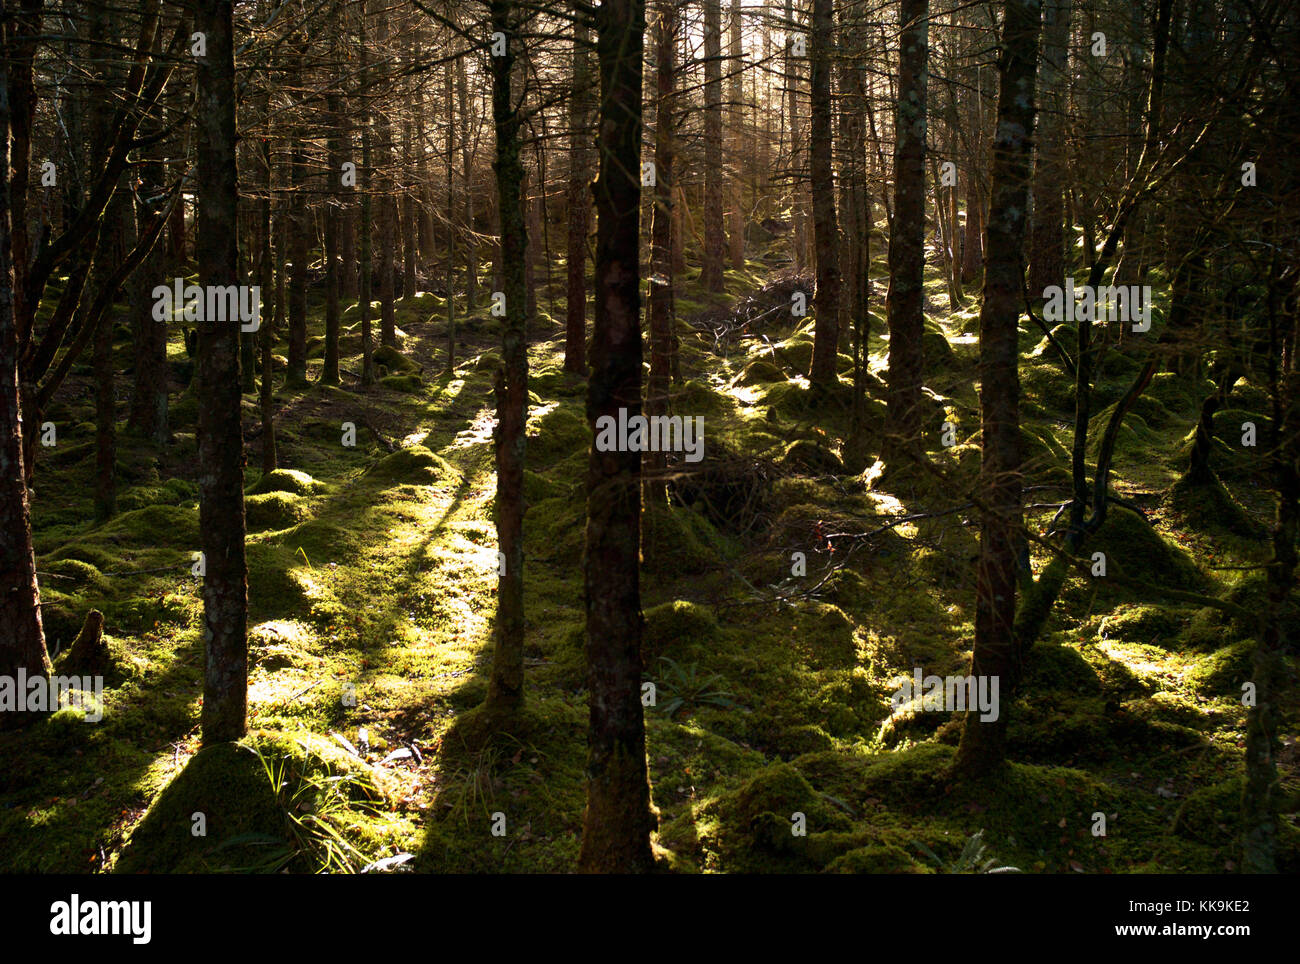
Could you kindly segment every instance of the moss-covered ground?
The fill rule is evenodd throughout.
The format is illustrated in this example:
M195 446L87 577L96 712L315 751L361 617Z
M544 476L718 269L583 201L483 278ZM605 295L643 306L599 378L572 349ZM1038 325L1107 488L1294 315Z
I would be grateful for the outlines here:
M1106 578L1073 577L1029 661L1023 697L1008 712L1011 768L983 786L952 785L944 775L959 731L947 714L891 710L891 693L920 665L928 675L965 673L972 636L975 521L966 496L978 465L976 302L951 312L937 275L929 282L927 449L947 476L846 471L851 359L841 356L842 386L819 398L807 384L812 318L791 318L764 263L728 273L726 298L705 295L690 271L677 298L683 382L674 388L674 412L704 416L706 461L677 467L672 503L646 507L643 580L645 676L656 684L656 705L647 709L648 756L664 866L681 871L939 872L957 870L965 843L980 830L988 854L1028 872L1226 872L1234 869L1246 713L1240 698L1257 629L1243 613L1258 612L1270 499L1253 451L1241 449L1238 422L1266 410L1258 387L1242 382L1217 420L1219 489L1177 486L1205 380L1162 372L1124 425L1112 488L1124 500L1093 547L1108 554ZM483 308L460 318L457 367L446 373L445 302L425 293L399 302L400 352L385 353L380 384L361 389L357 306L344 313L344 384L276 391L280 472L261 478L257 400L246 395L250 631L249 736L242 746L197 752L203 664L198 580L190 571L198 540L194 398L180 332L172 342L174 442L160 451L124 430L118 437L119 514L108 523L90 524L95 434L87 368L78 369L47 416L60 431L37 465L33 519L50 653L69 646L90 608L102 610L115 666L98 725L67 709L0 740L0 871L121 872L350 869L405 853L405 868L431 872L569 871L575 865L584 801L586 700L583 662L584 382L562 372L562 305L543 306L532 332L526 524L527 711L491 741L476 737L467 712L485 696L496 581L491 395L499 329ZM1067 492L1072 388L1036 329L1025 326L1022 383L1031 525L1043 532ZM1283 718L1283 868L1300 864L1293 653ZM1097 419L1126 386L1148 334L1108 348L1102 358ZM874 441L883 417L884 323L872 309L865 427ZM714 326L743 298L765 298L777 307L739 333ZM131 365L128 330L120 326L118 371ZM356 446L343 447L343 422L356 425ZM954 423L957 444L942 445L942 422ZM323 329L321 305L312 303L312 335ZM1197 603L1196 597L1234 602L1236 611ZM802 813L807 836L790 832Z

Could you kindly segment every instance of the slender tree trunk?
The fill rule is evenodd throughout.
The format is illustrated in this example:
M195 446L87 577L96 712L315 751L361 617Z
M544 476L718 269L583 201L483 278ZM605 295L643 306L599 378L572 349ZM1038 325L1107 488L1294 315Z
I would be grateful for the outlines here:
M1041 24L1042 0L1006 0L1003 24L1001 72L997 130L993 144L992 187L983 301L980 316L981 436L982 440L979 490L982 496L980 553L977 569L975 635L970 673L978 678L999 679L999 712L994 720L982 721L979 712L967 712L953 771L964 779L980 779L1003 763L1008 705L1018 683L1020 652L1015 632L1018 542L1023 516L1019 437L1018 324L1023 302L1023 254L1030 170L1038 41Z
M744 56L742 42L742 0L732 0L730 11L730 103L728 112L733 156L730 185L729 220L729 258L732 268L740 272L744 267L745 220L742 171L744 162L749 156L745 149L744 116Z
M469 135L470 129L470 107L468 97L468 87L465 57L457 59L457 79L459 110L462 123L462 177L463 181L465 237L464 241L467 279L466 312L473 312L478 301L479 267L473 188L473 172L474 146Z
M590 230L591 184L590 117L591 96L589 90L592 80L588 45L591 34L581 14L575 11L573 54L573 90L569 105L569 156L567 266L567 292L565 370L576 373L586 373L586 287L587 241Z
M642 619L639 583L641 453L598 450L593 443L588 470L585 586L589 706L587 797L579 869L585 872L637 873L652 868L650 834L654 827L646 758L643 712L640 696ZM638 253L640 209L639 155L641 138L644 5L638 0L604 0L597 12L601 88L599 122L599 173L596 185L597 231L595 318L587 408L594 435L601 418L618 419L620 409L630 418L640 412L642 359L639 312L640 271Z
M324 221L325 275L326 300L324 353L321 380L323 384L336 385L340 382L339 362L340 348L339 344L341 323L339 245L341 200L339 196L343 158L339 131L343 122L341 99L337 91L332 90L327 94L326 107L330 123L330 132L327 139L328 167L326 182L328 195Z
M497 474L496 508L499 551L504 558L504 571L499 575L495 647L485 710L495 715L517 712L524 700L523 657L525 634L523 598L523 476L526 444L527 394L526 332L528 327L526 269L527 236L520 198L524 172L521 156L520 118L512 88L512 75L524 41L517 32L508 0L490 0L489 8L493 31L507 35L506 55L491 57L493 112L495 126L497 194L501 223L500 253L506 313L503 323L503 365L494 378L498 421L494 437Z
M1070 28L1070 0L1047 0L1044 7L1042 109L1039 115L1035 143L1035 159L1032 215L1029 244L1029 291L1032 296L1041 297L1045 287L1064 284L1065 268L1064 218L1063 190L1065 177L1063 132L1068 77L1065 70Z
M811 167L816 268L814 348L809 379L814 386L825 387L838 383L837 365L839 340L839 302L841 285L838 224L832 163L833 139L833 112L831 100L831 67L834 44L834 0L813 0L811 87L810 163Z
M287 384L300 386L306 382L307 298L310 224L306 199L308 175L308 159L305 153L301 133L295 129L292 138L291 160L292 186L288 223L290 234L289 257L291 264L288 298L288 346L286 380Z
M898 458L899 448L914 444L921 438L920 410L923 369L922 338L924 327L925 150L927 120L928 0L900 0L900 60L894 160L895 200L888 253L890 278L887 300L887 320L890 334L885 449L890 462Z
M18 372L18 353L13 255L13 222L10 202L11 138L10 85L6 71L0 70L0 676L15 678L20 670L32 676L48 674L51 670L44 637L32 539L30 513L23 461L23 439ZM0 39L7 53L10 48L10 24L5 22ZM0 714L0 726L14 718L14 714Z
M245 735L247 700L247 571L244 546L243 449L238 371L238 323L205 321L198 324L198 346L200 535L205 568L203 579L204 629L207 656L202 714L202 740L205 745L236 740ZM232 0L200 0L195 19L196 29L207 35L207 56L197 60L198 201L196 250L201 285L238 285L236 134L236 88Z
M647 395L647 411L650 416L667 414L674 331L674 274L672 260L672 231L676 138L675 56L677 36L679 31L677 0L658 0L654 30L657 98L654 159L656 175L651 220L651 241L649 299L649 323L651 358ZM666 499L666 453L656 452L651 455L651 478L647 487L647 501L662 508Z
M709 292L721 292L724 287L724 262L726 242L723 218L722 81L721 28L721 0L703 0L704 85L704 141L705 179L703 216L704 238L703 264L701 280Z

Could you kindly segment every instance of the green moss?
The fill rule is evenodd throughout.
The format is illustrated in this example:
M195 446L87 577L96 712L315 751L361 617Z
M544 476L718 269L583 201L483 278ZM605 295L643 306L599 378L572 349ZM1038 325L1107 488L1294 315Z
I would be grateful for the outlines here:
M322 484L315 481L308 473L291 469L277 469L271 473L261 476L249 491L254 494L262 494L276 492L290 493L302 496L310 495L323 488Z
M678 662L708 652L718 636L719 630L716 618L704 607L686 600L673 600L646 610L642 641L643 662L649 666L662 655Z
M824 873L859 874L918 874L933 873L932 869L919 863L900 847L889 845L875 845L856 848L836 858L824 868Z
M376 365L384 367L392 374L416 373L422 371L421 367L412 361L395 348L388 346L379 346L373 352L372 357Z
M289 845L276 795L258 757L247 746L220 743L200 750L159 794L132 833L114 868L116 873L187 873L228 869L256 863L266 844L238 842L249 835ZM205 835L195 836L195 815L201 815Z
M588 452L592 441L591 430L585 420L566 407L558 407L530 420L526 459L530 464L547 466L577 453Z
M248 531L252 532L288 528L310 517L311 511L307 502L303 497L291 492L275 491L262 494L252 495L245 498L245 514Z
M750 362L736 377L733 381L733 385L750 386L757 384L781 382L785 380L785 375L778 367L767 360L761 358Z
M445 460L422 445L413 445L399 450L381 459L369 468L366 473L367 477L381 481L428 485L457 478L458 473Z
M391 390L406 393L416 393L422 390L424 386L421 376L417 374L404 374L402 375L389 375L380 379L380 385Z
M1155 587L1164 586L1192 590L1204 589L1207 581L1187 552L1164 537L1134 511L1113 504L1108 510L1106 521L1087 547L1090 552L1105 552L1108 575L1112 573ZM1099 576L1094 582L1105 582Z
M1150 604L1123 604L1101 621L1100 636L1104 639L1120 639L1151 644L1163 640L1169 645L1173 645L1186 626L1191 614L1185 610L1172 610L1167 607Z
M643 509L642 534L643 567L650 571L694 574L715 571L721 568L728 554L724 541L703 513L685 508L647 505Z
M789 470L804 470L820 474L843 474L844 468L838 456L824 444L808 439L800 439L787 446L781 458L781 464Z

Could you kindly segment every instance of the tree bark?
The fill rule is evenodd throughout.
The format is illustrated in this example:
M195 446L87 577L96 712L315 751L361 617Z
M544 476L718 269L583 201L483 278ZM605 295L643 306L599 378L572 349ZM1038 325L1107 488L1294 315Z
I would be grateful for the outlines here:
M1023 516L1019 437L1018 324L1023 302L1023 253L1030 172L1038 43L1043 0L1007 0L1004 11L997 131L993 142L992 185L983 301L980 314L981 456L979 487L982 496L980 552L977 569L975 633L970 673L979 678L999 679L999 711L995 719L983 722L978 711L967 711L953 771L963 779L980 779L1003 763L1008 706L1019 678L1020 650L1015 633L1018 540Z
M895 200L888 253L890 277L886 308L889 332L888 389L885 435L886 459L892 461L901 449L915 444L921 437L920 410L923 369L922 338L924 327L925 146L927 120L928 0L900 0L900 59L894 161Z
M833 113L831 99L831 65L834 42L834 0L813 0L813 17L811 43L811 117L810 148L816 269L814 348L809 379L814 386L825 387L838 382L837 368L839 337L839 303L841 283L839 260L839 234L832 163L833 143Z
M703 264L701 281L709 292L721 292L724 287L724 263L726 242L723 219L722 83L721 24L721 0L703 0L704 92L704 145L705 177L703 218L704 236Z
M642 618L639 583L641 453L597 450L593 443L588 469L585 589L589 707L587 796L579 869L585 872L640 873L652 868L650 834L654 826L647 767L643 712L640 699ZM597 10L599 68L601 81L599 124L599 172L595 190L597 217L594 333L586 412L594 434L599 418L638 415L641 407L640 273L638 251L640 208L639 160L642 122L642 62L645 15L642 0L605 0Z
M498 550L504 557L504 572L499 575L495 646L485 710L495 715L513 713L524 703L523 654L525 635L523 596L523 476L526 444L527 392L527 286L525 278L527 235L520 195L524 174L521 156L520 118L512 89L512 76L523 40L514 21L508 0L491 0L489 7L493 31L507 35L506 55L491 57L493 112L496 140L496 178L501 227L500 253L506 313L503 322L503 366L496 374L494 388L497 407L497 425L494 436L497 477L496 504Z
M588 45L591 35L581 12L575 11L572 76L573 90L569 105L569 152L566 327L565 370L576 373L586 373L586 287L587 241L590 230L591 184L590 118L591 104L590 86L592 82Z
M247 578L243 492L243 447L238 370L238 322L206 320L198 324L198 358L200 537L205 566L203 579L204 633L207 655L202 716L202 744L237 740L246 733L247 687ZM207 34L207 56L197 61L198 202L196 248L201 285L238 285L236 130L236 91L232 0L200 0L195 19L196 29Z

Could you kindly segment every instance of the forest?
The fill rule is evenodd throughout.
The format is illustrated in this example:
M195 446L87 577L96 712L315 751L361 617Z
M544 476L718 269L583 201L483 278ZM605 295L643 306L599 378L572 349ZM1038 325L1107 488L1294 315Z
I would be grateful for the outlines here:
M1276 0L0 0L0 874L1274 874L1300 871L1300 366L1300 6Z

